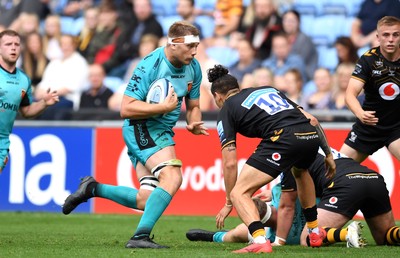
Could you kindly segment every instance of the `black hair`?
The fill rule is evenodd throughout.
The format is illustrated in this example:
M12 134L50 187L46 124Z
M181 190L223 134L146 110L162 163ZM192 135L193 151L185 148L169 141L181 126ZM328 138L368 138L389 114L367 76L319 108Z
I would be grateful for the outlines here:
M229 74L229 70L223 66L221 65L215 65L214 67L207 70L208 79L211 84L211 93L215 96L215 92L222 93L220 94L225 94L229 92L230 90L235 89L239 89L239 85L237 79L233 76Z

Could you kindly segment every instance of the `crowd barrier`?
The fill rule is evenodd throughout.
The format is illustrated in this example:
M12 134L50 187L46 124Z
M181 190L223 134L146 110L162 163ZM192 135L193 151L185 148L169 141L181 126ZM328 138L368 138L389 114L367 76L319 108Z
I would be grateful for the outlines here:
M138 188L139 185L126 152L122 136L121 121L113 121L93 122L89 121L67 122L17 121L11 137L10 159L8 165L0 176L0 211L30 211L61 212L61 206L68 195L77 189L80 178L92 174L99 182L118 185L123 185ZM215 122L205 123L210 130L210 136L195 136L186 131L184 123L179 122L175 132L176 149L177 155L183 162L183 182L180 189L165 212L172 215L203 215L212 216L216 215L225 202L225 195L222 171L220 147ZM394 214L396 219L400 219L400 204L394 200L399 200L400 188L398 184L400 163L390 155L385 147L362 163L376 170L384 176L391 197ZM137 211L123 207L105 199L95 198L77 208L75 212L94 213L112 213L116 214L127 213L139 213ZM333 148L340 149L352 123L323 123L329 142ZM259 140L238 137L238 149L239 167L243 166L246 159L253 151ZM277 183L277 179L271 184L265 187L269 188Z

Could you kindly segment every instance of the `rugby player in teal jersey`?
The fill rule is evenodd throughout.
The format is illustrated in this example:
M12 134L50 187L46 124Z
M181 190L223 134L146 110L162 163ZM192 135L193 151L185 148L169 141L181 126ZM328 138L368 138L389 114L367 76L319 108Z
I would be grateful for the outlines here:
M59 101L57 92L48 90L42 99L38 101L34 101L32 95L31 80L23 71L16 67L16 63L21 53L21 39L19 34L12 30L5 30L0 33L0 114L0 174L7 163L10 144L9 138L18 112L25 118L32 118L38 115L44 111L46 107L53 105Z
M176 156L173 128L178 120L183 101L185 101L186 112L187 130L196 135L208 135L207 129L203 124L199 105L200 87L202 76L199 62L194 58L199 42L199 30L191 24L186 22L176 22L169 28L167 45L157 49L142 59L138 64L125 91L122 102L120 114L125 120L122 131L125 142L128 148L128 154L136 171L141 186L139 190L130 187L101 184L97 182L90 176L83 178L78 190L67 198L63 207L63 213L68 214L80 204L92 197L102 197L131 208L145 210L134 234L125 246L129 248L166 248L150 240L150 234L154 226L181 185L182 179L181 169L182 163ZM146 103L146 99L151 83L161 78L166 78L172 83L173 87L163 103L155 104Z

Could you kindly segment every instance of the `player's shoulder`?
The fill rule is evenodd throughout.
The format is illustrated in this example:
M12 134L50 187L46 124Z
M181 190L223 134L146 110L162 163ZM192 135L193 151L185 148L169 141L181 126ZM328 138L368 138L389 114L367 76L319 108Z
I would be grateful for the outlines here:
M378 57L379 57L380 52L379 47L375 47L370 49L369 49L364 52L361 56L362 58L369 59L374 59Z
M18 68L16 68L16 74L19 80L23 80L29 84L31 83L31 79L30 78L22 69Z

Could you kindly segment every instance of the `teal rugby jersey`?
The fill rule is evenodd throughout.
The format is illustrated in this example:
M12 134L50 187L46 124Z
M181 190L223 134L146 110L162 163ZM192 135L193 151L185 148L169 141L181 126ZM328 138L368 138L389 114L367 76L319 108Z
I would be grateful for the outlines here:
M0 149L9 149L9 135L11 134L14 123L20 107L30 105L32 102L32 95L31 82L28 76L17 67L13 73L9 73L0 66Z
M151 83L160 78L166 78L171 82L178 97L178 104L175 110L163 116L158 116L147 119L155 122L164 124L172 129L175 125L179 117L183 99L184 96L190 99L198 99L200 95L200 86L202 79L202 75L199 62L195 58L189 65L185 65L181 68L177 68L172 65L166 57L164 51L165 47L159 47L140 61L137 66L127 86L124 94L139 100L145 101ZM125 125L129 125L129 119L125 119Z

